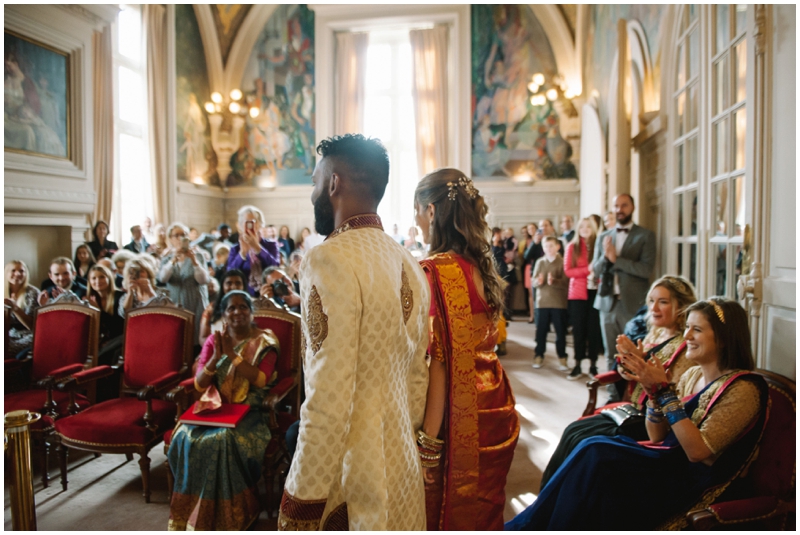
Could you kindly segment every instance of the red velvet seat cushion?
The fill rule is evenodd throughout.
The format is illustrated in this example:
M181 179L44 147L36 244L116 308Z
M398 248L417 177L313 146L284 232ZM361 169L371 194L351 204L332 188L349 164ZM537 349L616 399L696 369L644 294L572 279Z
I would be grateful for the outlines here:
M173 434L174 428L171 428L165 433L163 438L164 444L168 447L171 443L171 438Z
M288 429L297 419L294 415L289 412L277 412L276 417L278 425L278 428L281 433L285 434Z
M88 350L90 322L91 318L88 314L72 310L54 310L50 311L40 311L37 315L32 351L33 359L32 375L35 380L41 379L49 375L52 370L73 364L83 364L87 358Z
M187 320L179 316L165 313L148 313L128 317L125 336L124 357L124 380L126 385L133 388L141 388L150 384L155 380L172 371L178 372L183 364L184 350L184 330L187 325Z
M56 420L56 432L66 438L92 444L107 446L141 446L147 444L156 436L172 428L176 412L176 404L156 399L152 400L154 423L158 426L155 434L147 429L144 419L146 403L132 397L127 397L107 401L90 407L80 413Z
M23 391L4 395L4 412L6 413L17 410L26 410L34 412L43 413L46 400L46 390L27 390ZM53 392L53 399L57 406L56 410L59 417L68 416L69 394L55 390ZM82 411L91 404L85 396L80 395L76 395L76 401Z

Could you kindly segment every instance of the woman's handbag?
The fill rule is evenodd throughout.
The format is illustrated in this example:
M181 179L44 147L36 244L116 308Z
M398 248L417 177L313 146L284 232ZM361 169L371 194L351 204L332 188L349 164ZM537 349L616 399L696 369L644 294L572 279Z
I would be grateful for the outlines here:
M645 415L643 411L637 409L631 404L626 404L603 410L599 413L610 419L619 427L625 427L642 423L645 419Z

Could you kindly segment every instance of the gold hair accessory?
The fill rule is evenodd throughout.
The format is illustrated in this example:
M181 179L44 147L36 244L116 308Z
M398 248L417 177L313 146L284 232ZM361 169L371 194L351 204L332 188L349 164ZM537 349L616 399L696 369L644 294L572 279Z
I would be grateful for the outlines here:
M715 301L711 300L709 302L711 303L714 309L717 316L721 322L721 323L725 324L725 320L723 310Z
M456 198L457 192L456 188L459 186L463 187L471 199L474 199L478 194L478 190L475 188L471 179L461 176L455 181L448 182L447 185L449 189L448 198L453 202Z

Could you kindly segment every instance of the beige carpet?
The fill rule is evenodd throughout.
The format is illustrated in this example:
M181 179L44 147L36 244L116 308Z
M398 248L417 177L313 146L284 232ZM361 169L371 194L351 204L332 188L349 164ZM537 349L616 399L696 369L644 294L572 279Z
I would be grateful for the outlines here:
M163 444L151 450L151 504L145 504L142 494L138 457L128 463L123 455L104 455L99 458L80 452L72 452L70 458L69 487L66 492L61 490L56 455L51 455L51 486L44 490L37 476L34 484L38 530L166 530L169 513ZM514 321L509 328L508 355L501 360L511 380L521 421L521 435L507 483L506 520L531 503L538 491L541 474L565 426L580 415L587 399L585 381L567 381L564 373L558 371L553 345L549 344L544 367L538 370L532 369L534 327L522 321ZM261 530L274 530L277 522L263 513L254 529ZM11 530L10 501L7 483L5 489L4 513L5 529ZM584 371L588 371L588 363L584 363Z

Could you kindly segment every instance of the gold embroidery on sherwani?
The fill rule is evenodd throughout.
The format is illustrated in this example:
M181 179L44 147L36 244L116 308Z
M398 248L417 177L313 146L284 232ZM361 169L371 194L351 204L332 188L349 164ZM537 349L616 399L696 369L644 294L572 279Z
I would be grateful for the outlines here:
M295 497L284 491L279 511L278 528L282 531L318 531L327 500L326 499L314 500L302 500Z
M324 312L320 296L315 286L312 286L308 301L308 329L312 352L314 355L318 352L328 335L328 317Z
M328 516L322 526L322 531L347 531L349 528L349 521L348 516L347 503L343 502L334 509Z
M413 309L413 292L410 286L408 278L403 265L401 271L401 300L404 322L406 325Z

